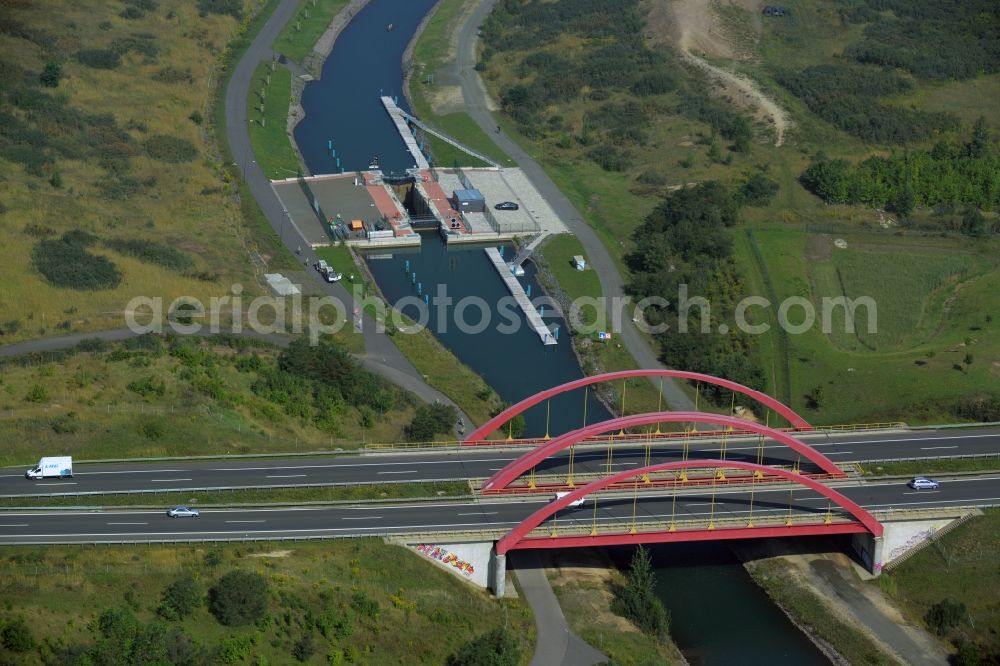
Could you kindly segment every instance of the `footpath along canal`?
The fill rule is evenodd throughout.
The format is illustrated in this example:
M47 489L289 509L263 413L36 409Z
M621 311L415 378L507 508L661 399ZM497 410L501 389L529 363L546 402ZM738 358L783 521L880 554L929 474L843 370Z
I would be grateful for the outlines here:
M545 346L523 321L523 313L513 310L521 325L515 333L498 331L510 318L496 306L508 293L481 246L448 247L436 232L425 233L420 249L372 253L366 259L379 288L391 304L411 296L402 309L416 319L418 296L410 273L416 272L424 293L434 296L442 288L454 305L465 297L478 299L458 316L452 304L438 326L440 311L433 305L428 309L430 330L449 350L480 375L506 402L515 402L542 389L579 378L583 374L566 334L565 322L546 314L546 322L561 329L559 344ZM340 34L318 80L307 84L301 100L306 116L296 129L294 137L311 173L320 174L340 171L326 147L330 139L346 171L365 169L376 154L384 171L400 173L414 165L393 124L379 102L379 94L397 96L400 107L409 110L403 91L402 53L424 15L436 0L372 0ZM657 592L672 614L671 635L693 664L728 666L732 664L827 664L828 659L772 604L764 592L757 587L723 543L653 547L659 585ZM584 419L584 394L567 395L552 402L549 428L552 435L581 426ZM526 414L527 435L545 435L547 410L541 405ZM591 422L611 416L591 393L586 399L586 421ZM521 280L534 296L543 294L530 261ZM627 561L629 549L613 552L617 561ZM513 257L513 249L507 246L506 256Z

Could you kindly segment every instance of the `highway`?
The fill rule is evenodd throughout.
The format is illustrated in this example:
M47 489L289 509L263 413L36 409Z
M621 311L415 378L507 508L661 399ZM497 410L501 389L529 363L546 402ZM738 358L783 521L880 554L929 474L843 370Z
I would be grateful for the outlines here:
M73 479L29 481L24 478L25 467L0 469L0 497L18 497L241 488L290 487L428 481L448 481L487 478L528 449L520 447L507 450L474 448L462 450L398 453L350 454L333 457L263 458L157 463L75 464ZM952 428L948 429L809 435L801 438L837 463L914 458L939 458L1000 453L1000 428ZM573 459L574 475L607 472L608 457L606 447L579 449ZM614 472L645 464L646 451L642 444L616 444L610 467ZM726 447L726 458L756 463L758 449L756 438L731 438ZM765 448L764 465L792 465L798 456L785 446L769 443ZM650 460L654 463L678 460L682 455L681 443L675 440L652 446ZM537 474L565 474L568 469L568 452L539 466ZM721 457L719 442L691 442L691 457Z
M203 510L199 518L168 518L164 511L57 511L12 510L0 512L0 545L35 543L103 543L351 537L481 531L505 532L550 500L544 499L409 502L310 507ZM837 486L837 490L869 510L945 508L952 506L988 506L1000 504L1000 475L946 479L938 491L913 491L900 481L852 482ZM638 520L669 521L673 510L677 521L706 520L711 512L715 521L748 516L749 492L746 488L718 491L713 512L710 494L700 491L678 493L675 507L670 492L639 493L636 505ZM623 525L632 518L633 497L627 493L598 498L597 522L602 526ZM789 490L785 489L757 490L753 503L754 520L762 521L765 515L785 516L789 505ZM559 527L590 526L594 516L593 499L588 498L583 505L563 511L557 517ZM827 500L806 488L793 491L794 509L817 514L817 522L827 510Z

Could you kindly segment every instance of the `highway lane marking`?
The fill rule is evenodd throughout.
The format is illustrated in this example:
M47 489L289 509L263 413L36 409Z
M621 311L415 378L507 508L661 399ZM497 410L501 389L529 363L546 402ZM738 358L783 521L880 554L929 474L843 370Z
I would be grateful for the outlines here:
M905 492L901 494L908 495L919 495L939 493L939 490L928 490L926 491L917 491Z
M110 522L106 525L148 525L148 522Z
M471 513L458 513L457 516L469 516L490 515L496 515L500 512L473 512Z
M281 470L314 469L348 468L357 467L385 467L389 466L447 464L464 464L484 462L511 462L514 458L465 459L459 456L453 459L417 461L385 462L347 463L316 465L280 466L258 467L218 468L209 468L202 471L210 471L215 472L220 471L231 472Z
M176 479L150 479L150 482L168 482L189 481L193 480L190 478L178 478Z
M23 527L27 527L30 525L28 524L0 524L0 527L10 528Z
M226 520L225 523L263 523L266 521L262 519L260 520Z
M840 452L833 452L825 453L824 455L828 456L839 455L849 455L855 453L852 451L842 451Z
M77 482L58 482L52 483L41 482L33 485L44 486L54 486L73 485L77 485Z
M950 449L954 449L959 448L958 445L953 445L951 446L943 446L925 447L921 447L920 451L921 450L933 450Z
M377 472L378 475L395 474L408 474L417 473L419 470L395 470L391 471L381 471Z
M362 520L381 519L381 516L362 516L360 517L343 517L340 519L347 520Z
M306 477L306 474L293 474L291 475L266 475L265 479L266 478L297 478Z

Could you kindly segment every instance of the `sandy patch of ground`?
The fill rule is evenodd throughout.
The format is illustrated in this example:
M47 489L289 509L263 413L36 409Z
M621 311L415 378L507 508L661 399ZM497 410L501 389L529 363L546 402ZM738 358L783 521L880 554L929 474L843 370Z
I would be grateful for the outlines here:
M277 550L263 553L259 553L249 554L248 557L261 558L284 558L288 557L292 554L292 550Z
M461 112L465 110L465 104L461 86L442 86L433 91L431 95L430 102L435 114L440 115L445 115L451 113Z
M613 597L611 584L617 572L613 564L596 550L590 548L547 553L543 558L546 574L552 586L574 590L586 590L585 594L574 595L573 604L586 604L588 617L594 622L615 631L629 632L638 630L633 624L610 610Z
M782 145L785 135L792 124L787 113L761 90L751 79L710 63L697 54L733 61L749 61L755 59L755 46L762 27L760 15L761 2L757 0L719 0L709 5L702 0L649 0L645 37L653 44L669 43L676 47L687 62L704 72L713 83L717 95L751 111L755 121L762 122L774 130L776 147ZM750 17L750 24L741 24L737 35L731 12L732 8L744 9ZM728 11L729 20L723 20L723 13Z

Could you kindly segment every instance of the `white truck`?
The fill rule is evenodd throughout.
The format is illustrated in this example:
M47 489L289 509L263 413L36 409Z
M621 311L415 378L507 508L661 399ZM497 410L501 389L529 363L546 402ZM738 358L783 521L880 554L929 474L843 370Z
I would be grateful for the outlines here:
M72 457L68 456L58 456L54 457L42 457L35 468L28 469L25 474L25 479L36 480L46 478L69 478L73 476Z

